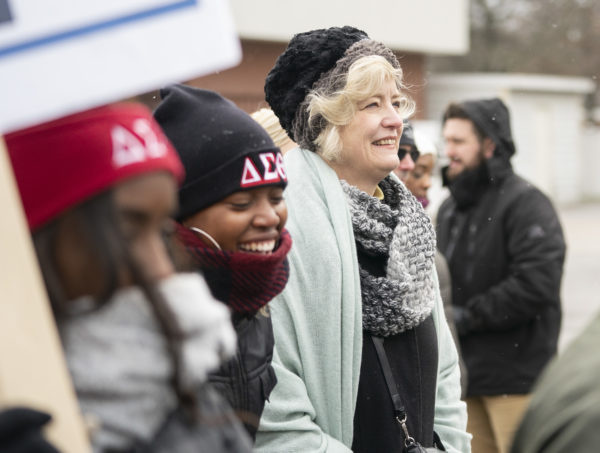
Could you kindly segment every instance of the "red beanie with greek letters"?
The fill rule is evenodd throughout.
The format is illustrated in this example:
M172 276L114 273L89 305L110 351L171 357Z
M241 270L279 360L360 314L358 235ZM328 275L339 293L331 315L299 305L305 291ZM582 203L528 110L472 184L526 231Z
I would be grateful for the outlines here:
M74 206L108 189L124 179L155 171L168 171L180 182L184 179L184 171L178 156L147 108L141 104L123 103L104 106L7 134L5 138L14 173L30 229L35 230Z

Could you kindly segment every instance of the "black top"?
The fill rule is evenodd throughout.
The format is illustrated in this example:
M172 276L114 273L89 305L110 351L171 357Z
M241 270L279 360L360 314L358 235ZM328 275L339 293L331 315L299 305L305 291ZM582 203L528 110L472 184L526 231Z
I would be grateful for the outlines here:
M384 346L392 372L408 417L407 424L410 435L425 447L431 447L433 442L433 427L438 358L437 336L432 316L430 316L416 328L384 339ZM353 453L387 453L400 450L404 443L404 434L394 417L394 410L387 386L371 336L368 332L363 331L363 347L360 376L354 422L354 438L352 448ZM357 243L358 259L361 267L375 276L384 276L387 257L367 255Z

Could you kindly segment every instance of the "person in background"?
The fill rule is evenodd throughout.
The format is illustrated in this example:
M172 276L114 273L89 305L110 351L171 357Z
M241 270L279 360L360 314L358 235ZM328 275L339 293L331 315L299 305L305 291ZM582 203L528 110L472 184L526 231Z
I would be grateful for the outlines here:
M398 166L394 169L394 173L399 177L403 183L414 168L420 153L415 143L415 139L413 127L408 120L404 120L402 134L398 148L398 156L399 162Z
M230 408L206 383L208 374L235 351L235 335L226 308L213 299L203 279L198 274L176 274L163 238L172 227L171 215L177 208L177 188L184 175L180 160L147 109L139 104L116 104L93 109L6 135L6 143L76 394L82 413L95 424L91 440L94 453L139 451L189 453L198 451L225 452L250 451L250 441Z
M403 140L407 140L407 145L414 149L413 153L415 157L413 169L401 174L396 173L406 185L406 186L422 205L425 209L429 204L428 192L431 187L432 183L433 172L435 167L437 151L435 146L432 141L428 139L428 137L413 130L411 125L412 135L412 139L404 138L405 134L403 132Z
M414 195L425 209L429 204L428 192L431 187L433 174L436 162L437 150L433 142L425 135L416 130L414 132L414 142L409 142L410 146L414 146L419 154L415 162L415 166L413 170L403 174L403 181L410 192ZM447 263L443 255L437 249L435 257L435 265L439 280L440 286L440 291L444 305L444 311L458 351L461 376L461 391L463 398L466 394L467 380L467 371L460 350L460 345L459 340L454 323L454 319L452 305L452 290L450 274Z
M600 314L596 316L580 335L555 359L547 367L535 385L529 406L523 417L512 446L511 453L552 453L575 452L596 452L600 443L600 386L597 381L600 371L600 356L597 351L600 340Z
M261 125L267 132L273 141L275 146L279 147L283 155L284 153L298 146L289 137L285 131L281 126L277 117L270 108L261 108L251 114L251 117Z
M401 68L392 51L356 28L346 26L311 31L295 35L266 78L265 97L289 136L300 146L285 154L289 183L286 193L290 216L288 225L295 244L290 253L290 278L284 291L271 302L275 342L274 367L279 381L264 409L254 449L258 452L308 451L315 452L397 452L418 442L425 447L463 453L470 452L465 405L461 402L457 353L445 320L434 267L435 244L433 226L420 205L391 172L398 166L398 149L404 118L410 114L414 106L404 93Z
M438 247L447 259L452 279L454 320L460 339L461 349L468 373L467 405L469 414L468 431L473 434L473 450L479 452L507 452L519 420L528 404L530 390L541 371L556 353L561 317L560 289L565 252L565 242L557 214L550 200L537 188L514 173L510 161L515 151L508 109L499 98L467 101L449 105L443 115L443 136L446 154L451 162L443 170L443 179L452 194L441 206L437 217Z
M210 381L226 398L245 425L247 432L254 438L265 403L276 383L276 377L271 365L274 341L272 324L267 303L282 291L287 281L289 268L286 258L292 240L284 227L287 217L287 210L283 195L287 180L279 148L273 144L266 131L247 114L216 93L183 85L172 85L161 90L162 101L153 114L176 149L186 170L186 178L179 191L179 210L177 214L177 237L191 257L194 269L203 273L214 296L229 307L238 337L237 355L210 376Z

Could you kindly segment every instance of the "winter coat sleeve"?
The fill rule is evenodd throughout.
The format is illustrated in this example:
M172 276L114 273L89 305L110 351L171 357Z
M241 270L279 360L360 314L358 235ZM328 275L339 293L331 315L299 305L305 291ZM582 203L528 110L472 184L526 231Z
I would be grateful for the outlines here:
M339 441L323 432L315 420L316 412L309 399L302 379L284 364L275 350L273 365L278 377L278 383L271 394L270 401L263 413L254 451L264 453L296 452L335 453L351 453L350 449Z
M600 356L597 352L600 341L600 315L597 315L579 336L573 340L566 350L547 367L537 383L527 411L524 415L513 442L511 453L552 453L575 452L596 452L600 443L600 387L598 383L598 375L600 371Z
M296 279L291 279L286 290L271 303L271 311L276 340L272 365L276 373L278 382L272 392L262 415L255 445L255 452L268 453L293 452L346 453L351 451L347 446L324 431L329 416L318 408L319 401L314 401L314 386L324 389L318 377L311 372L326 366L330 341L323 337L319 343L316 337L320 332L310 329L319 322L306 322L307 315L302 308L306 303L306 298L296 291ZM336 406L336 392L325 392L331 400L331 406ZM336 374L333 358L329 363L332 380ZM311 343L321 346L321 354L310 347ZM313 393L307 387L313 383ZM321 406L327 402L323 400ZM305 370L308 365L311 369Z
M465 404L461 399L460 373L457 350L444 314L444 309L439 290L437 290L433 314L437 332L439 356L434 425L434 429L441 439L448 453L469 453L471 449L470 445L471 435L466 432L467 413ZM437 273L435 273L436 288L439 287Z
M270 302L275 342L273 365L278 381L265 406L256 439L255 451L265 453L298 452L341 453L351 452L354 409L359 382L362 345L362 318L360 285L353 233L344 195L335 172L313 152L296 149L289 152L285 157L289 184L285 195L290 215L287 226L295 243L288 255L290 276L284 291Z
M520 195L505 211L504 226L509 267L506 278L484 292L473 297L467 301L464 319L457 318L463 325L457 325L458 330L462 332L487 330L488 331L502 331L528 322L535 317L550 304L556 305L556 309L560 310L560 285L566 248L560 223L556 212L549 199L537 189L531 188Z

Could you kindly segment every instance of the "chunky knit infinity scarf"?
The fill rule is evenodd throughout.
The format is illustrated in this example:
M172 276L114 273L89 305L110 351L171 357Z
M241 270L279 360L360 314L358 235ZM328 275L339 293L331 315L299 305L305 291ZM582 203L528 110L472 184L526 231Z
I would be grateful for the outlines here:
M196 262L202 270L214 297L222 301L238 314L252 316L260 309L283 290L287 282L289 274L289 266L287 260L287 254L291 248L292 240L287 230L283 230L277 247L270 255L264 255L241 252L231 252L219 250L210 247L193 232L180 224L176 224L177 235Z
M341 181L349 206L357 246L374 255L387 256L386 277L375 277L361 267L360 272L363 312L363 328L374 335L385 337L403 332L417 326L430 315L434 304L434 278L435 234L430 220L419 203L406 188L388 176L379 185L384 194L384 200L380 201L346 182Z

